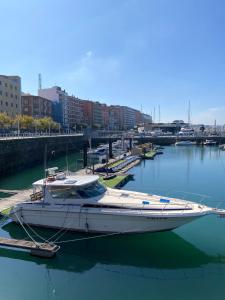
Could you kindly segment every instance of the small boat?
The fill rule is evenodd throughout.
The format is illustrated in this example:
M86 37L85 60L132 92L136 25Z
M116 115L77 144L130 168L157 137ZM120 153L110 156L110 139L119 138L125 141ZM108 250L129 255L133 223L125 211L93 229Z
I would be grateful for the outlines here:
M221 215L225 215L225 210L220 210L201 204L176 198L167 197L144 193L131 191L106 188L99 182L99 177L95 175L69 175L55 172L49 169L48 177L37 181L33 183L34 194L38 192L40 196L16 205L12 209L9 216L15 223L51 228L62 230L69 230L86 232L111 233L144 233L171 230L190 222L200 217L211 214Z
M156 155L162 155L163 153L163 151L157 150L156 153Z
M206 140L203 144L207 146L213 146L217 145L217 142L213 140Z
M163 150L165 148L161 146L155 146L154 149L157 150Z
M191 141L187 140L185 141L179 141L174 144L177 146L189 146L196 145L196 142L195 141Z
M221 144L220 146L219 144L219 149L225 151L225 144Z
M104 178L104 180L108 180L112 179L116 177L116 174L109 174L111 175L104 176L103 180Z

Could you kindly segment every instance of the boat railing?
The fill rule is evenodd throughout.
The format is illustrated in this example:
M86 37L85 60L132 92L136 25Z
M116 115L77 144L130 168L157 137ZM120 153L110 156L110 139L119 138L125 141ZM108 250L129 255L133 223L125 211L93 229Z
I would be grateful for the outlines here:
M162 211L166 211L168 207L180 207L178 209L180 208L180 210L184 211L189 208L193 208L193 203L165 203L163 206L163 203L156 203L150 202L147 204L151 207L152 205L153 207ZM148 203L143 203L125 202L107 202L107 205L114 206L120 208L126 208L128 209L133 208L140 209L141 212L146 209L146 204Z
M193 208L193 203L192 202L189 202L185 203L185 205L182 211L182 213L183 215L185 211L189 206L192 210Z

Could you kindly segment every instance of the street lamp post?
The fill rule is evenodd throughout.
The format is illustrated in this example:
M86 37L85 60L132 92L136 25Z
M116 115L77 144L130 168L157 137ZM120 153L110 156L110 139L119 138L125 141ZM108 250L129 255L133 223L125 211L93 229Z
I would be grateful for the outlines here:
M35 135L37 135L37 123L35 121Z
M20 132L20 127L19 120L18 118L17 127L17 134L19 138Z

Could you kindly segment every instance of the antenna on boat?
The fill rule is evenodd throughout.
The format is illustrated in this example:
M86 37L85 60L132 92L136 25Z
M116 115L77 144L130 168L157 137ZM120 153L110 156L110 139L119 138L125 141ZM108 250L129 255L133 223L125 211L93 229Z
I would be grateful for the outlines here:
M159 113L158 119L159 124L161 120L161 116L160 105L158 105L158 115Z
M44 173L43 188L43 199L45 199L46 182L47 168L47 143L45 143L44 156Z
M47 165L47 145L45 142L44 156L44 179L46 179Z

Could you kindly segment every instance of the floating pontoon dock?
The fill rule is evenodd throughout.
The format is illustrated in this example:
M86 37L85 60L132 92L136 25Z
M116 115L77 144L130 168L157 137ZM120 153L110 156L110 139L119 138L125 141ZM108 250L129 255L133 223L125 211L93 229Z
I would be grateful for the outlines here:
M60 248L58 245L47 243L41 243L30 241L24 240L12 239L0 237L0 246L1 246L9 248L17 248L25 250L30 250L30 254L36 256L42 257L49 258L53 257Z

